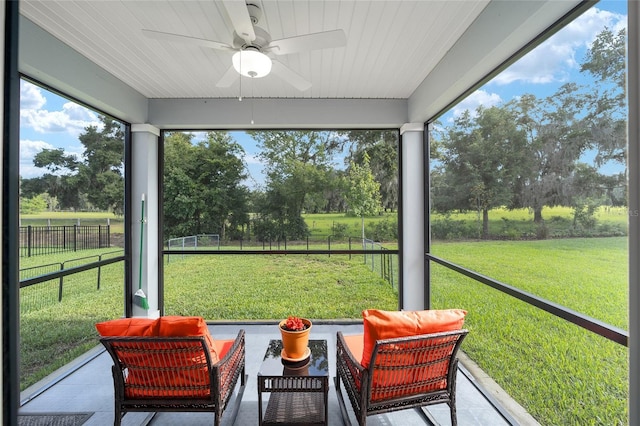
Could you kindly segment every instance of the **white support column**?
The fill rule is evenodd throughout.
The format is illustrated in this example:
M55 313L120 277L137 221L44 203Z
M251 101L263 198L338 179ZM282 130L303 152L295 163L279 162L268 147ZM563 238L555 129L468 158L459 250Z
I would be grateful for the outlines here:
M640 367L640 217L640 49L640 3L636 1L628 1L628 69L627 73L628 93L628 153L629 235L629 321L628 328L629 332L628 349L629 370L628 425L640 425Z
M424 181L424 152L425 147L423 123L408 123L401 126L402 190L402 220L403 226L402 249L402 298L404 310L419 310L426 309L425 302L425 255L424 226L425 222Z
M132 134L132 189L130 202L132 203L132 243L133 293L138 290L139 284L140 262L142 262L142 288L147 298L149 305L149 310L144 309L134 303L133 310L133 316L155 318L159 316L158 298L158 239L158 159L159 129L149 124L133 124L131 128ZM141 223L143 193L144 195L144 224ZM141 228L142 230L142 258L140 255L141 239Z

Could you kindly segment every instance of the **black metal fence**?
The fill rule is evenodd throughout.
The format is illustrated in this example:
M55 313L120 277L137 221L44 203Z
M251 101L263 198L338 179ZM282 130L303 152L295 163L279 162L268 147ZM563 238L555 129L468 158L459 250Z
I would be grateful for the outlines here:
M96 255L72 259L64 261L20 269L20 307L22 313L30 311L62 301L64 294L78 293L85 289L100 290L101 282L101 262L120 258L124 254L122 249ZM81 268L91 263L99 265L93 269L96 275L94 279L87 279L86 275L79 278L63 275L64 271ZM46 280L41 279L48 275L53 275L58 272L60 276Z
M195 254L232 255L238 254L247 255L281 254L302 255L317 254L330 256L335 255L348 255L350 260L354 256L363 256L364 262L373 272L378 274L394 288L398 285L398 250L383 247L381 243L359 237L349 237L337 238L331 235L324 239L311 240L309 237L304 240L292 240L282 239L262 241L249 240L219 241L213 246L197 243L197 238L193 236L188 239L181 239L180 245L166 243L166 248L163 252L166 262L169 263L183 259L187 256Z
M37 255L92 249L107 248L111 246L110 235L110 225L90 225L86 226L82 225L62 226L29 226L20 227L20 257L29 257Z

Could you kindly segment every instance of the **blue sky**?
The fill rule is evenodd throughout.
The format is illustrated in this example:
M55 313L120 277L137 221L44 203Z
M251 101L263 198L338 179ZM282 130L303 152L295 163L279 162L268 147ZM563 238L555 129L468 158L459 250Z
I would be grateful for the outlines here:
M467 109L474 110L478 105L491 106L505 102L523 93L531 93L539 97L545 97L552 94L563 84L568 81L580 82L579 65L595 35L605 27L616 31L626 26L626 0L610 0L601 2L545 42L459 104L440 119L446 124L452 117ZM44 174L46 170L33 167L33 157L43 149L63 148L67 154L74 154L81 158L83 147L77 138L88 125L100 125L97 113L22 80L21 84L20 173L23 178L32 178ZM252 186L263 181L255 143L244 132L232 132L232 136L244 147L247 154L245 160L253 179L246 184Z

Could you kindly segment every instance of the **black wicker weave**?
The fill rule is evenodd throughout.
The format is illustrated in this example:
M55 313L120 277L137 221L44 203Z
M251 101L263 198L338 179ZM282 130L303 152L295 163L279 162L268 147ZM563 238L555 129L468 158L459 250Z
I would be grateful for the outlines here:
M457 352L468 330L458 330L447 332L382 340L377 341L373 350L369 367L365 369L349 350L342 333L337 332L337 375L335 379L336 388L343 418L346 424L350 424L340 388L341 380L360 426L366 425L366 416L442 403L448 403L450 409L452 425L457 425L455 389L457 368Z
M232 346L221 360L215 363L211 363L211 358L205 338L201 336L187 337L102 337L100 340L111 356L114 363L112 367L115 398L115 414L114 425L120 425L123 416L128 412L212 412L215 416L215 425L220 426L223 413L234 392L239 377L241 383L233 412L235 416L242 397L247 377L245 373L245 331L240 330Z

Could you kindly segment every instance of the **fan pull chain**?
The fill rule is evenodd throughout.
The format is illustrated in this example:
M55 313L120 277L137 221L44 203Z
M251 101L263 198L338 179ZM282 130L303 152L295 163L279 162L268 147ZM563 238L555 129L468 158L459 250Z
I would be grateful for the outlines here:
M254 105L255 101L254 94L254 82L252 77L251 82L251 123L253 126L254 122Z
M239 75L240 74L239 78L240 78L239 84L240 88L239 99L238 97L239 102L242 102L242 74L240 71ZM239 58L240 64L240 70L242 70L242 55L240 55L240 60Z

